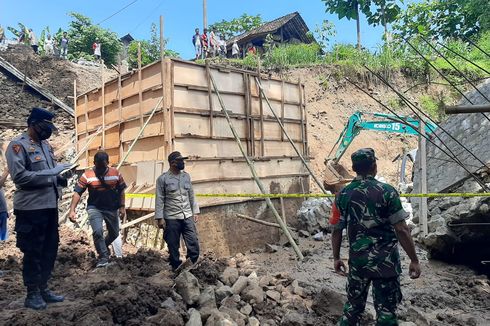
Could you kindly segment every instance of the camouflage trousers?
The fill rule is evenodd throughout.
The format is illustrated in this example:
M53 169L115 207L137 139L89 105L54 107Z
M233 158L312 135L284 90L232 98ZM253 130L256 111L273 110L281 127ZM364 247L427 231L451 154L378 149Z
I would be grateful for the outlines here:
M347 301L343 309L343 315L338 324L341 326L355 326L360 325L361 316L364 311L370 285L373 284L373 299L376 312L376 326L398 325L396 313L397 304L401 302L402 296L400 288L400 284L399 277L387 278L375 278L375 279L360 277L352 273L349 273L346 289L347 293Z

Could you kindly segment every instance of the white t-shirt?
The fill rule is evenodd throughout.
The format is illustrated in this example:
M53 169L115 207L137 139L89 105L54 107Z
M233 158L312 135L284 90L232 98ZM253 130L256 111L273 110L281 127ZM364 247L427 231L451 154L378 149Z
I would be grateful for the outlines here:
M31 31L29 32L30 44L33 45L38 45L38 42L36 37L33 31Z
M234 43L232 47L232 55L235 55L239 53L239 48L237 43Z
M101 43L95 43L94 55L102 56L101 55Z

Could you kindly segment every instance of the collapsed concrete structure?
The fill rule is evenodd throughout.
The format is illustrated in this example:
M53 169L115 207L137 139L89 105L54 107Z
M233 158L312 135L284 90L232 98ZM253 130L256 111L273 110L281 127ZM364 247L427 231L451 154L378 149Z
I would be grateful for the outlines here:
M465 263L477 266L485 265L486 261L490 260L490 247L489 243L490 235L490 197L464 198L460 197L429 199L428 208L428 236L419 239L427 248L432 257L460 263ZM486 167L465 150L440 129L436 132L444 144L450 148L470 171L490 186L490 141L490 121L478 113L452 115L440 125L450 133L470 150L480 160L487 163ZM483 192L481 187L472 176L440 150L433 144L427 142L427 175L428 193L440 192L467 193ZM466 100L461 101L460 105L479 104L485 104L486 100L476 90L466 94L471 103ZM490 81L479 86L480 92L490 97ZM420 177L418 167L416 163L414 189L418 189ZM435 143L444 148L440 140L432 137ZM414 222L418 222L418 210Z

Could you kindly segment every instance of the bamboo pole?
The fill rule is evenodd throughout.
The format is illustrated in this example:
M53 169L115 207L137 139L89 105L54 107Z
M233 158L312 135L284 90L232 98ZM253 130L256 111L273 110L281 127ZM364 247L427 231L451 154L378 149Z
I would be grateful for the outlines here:
M120 229L123 230L129 227L142 222L148 219L153 217L155 214L155 212L153 212L148 214L131 221L122 225L121 225Z
M285 135L304 165L319 187L322 191L323 193L327 193L319 179L318 179L308 165L302 154L300 152L287 132L283 124L280 119L274 111L268 98L265 93L259 80L256 77L256 82L260 92L263 96L270 109L272 113L276 119L282 130L284 135Z
M234 136L238 146L249 167L253 177L257 185L262 193L266 194L265 188L258 176L252 161L251 162L249 158L244 149L239 136L236 131L231 121L231 119L227 111L224 103L222 99L213 76L210 73L210 78L222 109L223 114L224 113L230 128ZM305 259L301 251L289 232L288 228L275 208L270 198L265 198L266 202L268 206L272 211L274 216L288 240L291 244L296 254L300 260Z
M254 222L260 224L273 227L280 228L282 227L279 224L265 221L241 214L236 214L237 217ZM291 227L289 227L291 230L296 231L296 229Z

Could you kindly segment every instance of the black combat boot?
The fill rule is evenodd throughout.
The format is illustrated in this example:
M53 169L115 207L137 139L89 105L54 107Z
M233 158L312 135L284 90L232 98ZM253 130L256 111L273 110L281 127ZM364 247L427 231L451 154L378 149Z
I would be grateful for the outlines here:
M47 305L45 301L44 301L38 288L32 289L28 288L28 290L26 298L24 303L24 307L36 310L41 310L46 309Z
M41 289L40 293L42 297L43 300L47 303L54 303L63 302L64 300L64 296L60 295L57 295L51 291L46 287L47 288Z

